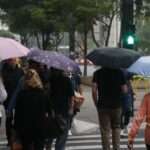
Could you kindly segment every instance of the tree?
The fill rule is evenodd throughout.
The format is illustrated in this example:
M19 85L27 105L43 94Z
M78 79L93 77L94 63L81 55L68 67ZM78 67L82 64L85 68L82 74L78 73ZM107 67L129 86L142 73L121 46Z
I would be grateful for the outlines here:
M150 54L150 40L149 42L150 36L150 20L146 21L144 23L140 22L138 25L137 35L138 39L138 46L137 44L138 48L138 49L142 50L145 54L146 53Z
M108 46L110 35L112 25L114 17L117 16L119 17L120 8L119 5L120 7L120 2L117 0L107 0L100 2L99 0L99 5L101 12L99 15L98 21L103 25L104 29L104 42L105 40L104 45L104 46Z
M28 39L29 36L36 37L39 47L44 48L42 49L47 49L49 48L51 44L50 41L52 35L53 38L55 34L52 34L56 31L58 34L58 30L56 30L57 27L55 26L58 26L56 19L58 17L53 16L52 12L52 8L50 6L47 10L47 5L46 0L44 1L37 0L39 1L31 0L24 0L20 1L18 0L14 0L14 2L11 6L9 0L3 1L5 0L0 0L0 4L2 9L6 12L5 15L3 13L3 19L9 26L11 31L15 32L20 34L23 42L27 43Z
M148 39L150 38L150 31L149 33L150 29L150 1L148 0L136 0L136 14L135 18L136 26L136 31L137 45L137 49L141 50L145 53L150 53L149 48L150 50L150 43Z
M14 34L9 31L4 30L0 30L0 37L5 37L15 39L15 38Z

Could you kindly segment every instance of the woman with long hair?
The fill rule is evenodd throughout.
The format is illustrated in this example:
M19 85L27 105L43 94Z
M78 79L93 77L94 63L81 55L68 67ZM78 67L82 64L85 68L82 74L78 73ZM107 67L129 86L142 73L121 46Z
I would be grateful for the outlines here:
M45 117L46 111L46 100L47 100L43 87L43 85L39 76L37 72L33 69L28 69L24 77L24 87L18 94L16 102L15 111L14 122L14 126L16 133L17 137L21 142L23 149L24 150L43 150L44 140L44 131L43 122Z

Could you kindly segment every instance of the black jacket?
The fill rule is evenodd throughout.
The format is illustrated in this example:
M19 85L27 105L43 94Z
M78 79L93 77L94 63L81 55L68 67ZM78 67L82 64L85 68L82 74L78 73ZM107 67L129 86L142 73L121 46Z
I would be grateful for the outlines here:
M35 134L42 135L44 130L43 123L47 109L47 97L42 89L37 89L37 88L35 89L25 89L19 92L18 96L17 97L15 112L14 122L14 126L17 132L21 133L19 134L24 134L33 135Z

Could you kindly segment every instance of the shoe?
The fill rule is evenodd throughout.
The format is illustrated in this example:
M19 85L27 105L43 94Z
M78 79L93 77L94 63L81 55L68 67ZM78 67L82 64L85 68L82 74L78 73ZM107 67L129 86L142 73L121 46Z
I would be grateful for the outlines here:
M127 137L128 135L128 133L126 129L122 129L120 134L122 138L123 137Z
M68 133L69 136L73 135L72 134L71 130L69 130Z
M128 134L128 130L126 126L124 129L124 133L127 134Z

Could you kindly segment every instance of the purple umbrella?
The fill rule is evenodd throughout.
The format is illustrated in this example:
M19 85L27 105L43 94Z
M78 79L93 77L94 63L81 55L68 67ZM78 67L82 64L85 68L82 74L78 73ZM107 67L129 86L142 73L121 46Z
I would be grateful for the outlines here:
M47 65L48 68L52 67L66 71L77 73L81 73L80 69L77 63L72 60L68 57L61 53L53 51L49 51L37 50L31 50L31 51L28 55L28 59L30 59L43 64Z

